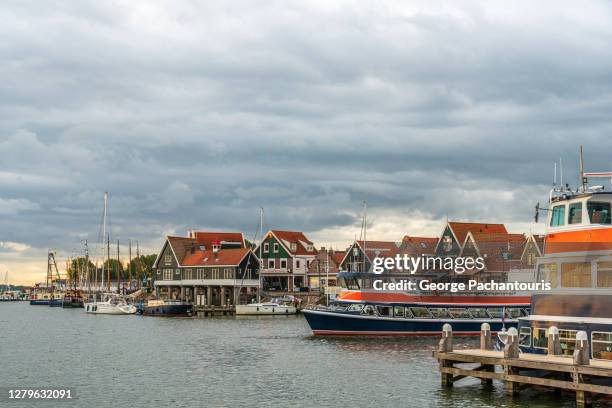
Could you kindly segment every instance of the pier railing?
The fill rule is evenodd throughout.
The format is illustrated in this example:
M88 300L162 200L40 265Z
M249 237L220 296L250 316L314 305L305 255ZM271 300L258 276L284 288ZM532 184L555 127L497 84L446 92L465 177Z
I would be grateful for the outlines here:
M588 407L594 397L605 396L612 396L612 361L590 359L587 332L578 332L576 339L576 346L572 356L562 356L559 336L559 332L556 327L549 328L547 354L539 354L521 353L519 346L519 335L515 328L509 329L503 351L494 350L490 327L485 323L481 326L480 349L454 350L452 328L450 324L444 324L442 337L433 355L438 359L442 387L452 387L454 383L469 377L481 379L483 383L491 383L494 379L504 382L506 393L511 396L517 395L525 388L535 386L547 387L560 391L571 391L575 393L577 407ZM469 364L477 366L465 367L464 364Z

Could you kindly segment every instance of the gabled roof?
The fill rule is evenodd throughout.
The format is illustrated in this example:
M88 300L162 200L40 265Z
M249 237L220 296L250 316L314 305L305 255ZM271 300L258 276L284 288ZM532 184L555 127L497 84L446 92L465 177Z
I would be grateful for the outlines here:
M221 242L219 243L226 242L239 243L243 249L245 245L243 234L238 232L226 232L204 231L195 231L192 233L194 238L199 245L204 245L206 249L212 249L212 243L216 241Z
M167 240L176 258L177 263L180 265L186 253L191 250L191 248L197 245L197 243L194 239L190 238L178 237L172 236L168 236Z
M371 263L376 256L387 257L395 257L395 255L399 253L399 246L396 242L390 241L368 241L356 240L343 255L341 262L342 264L350 253L352 249L356 244L363 253L364 249L365 244L365 253L367 258Z
M477 233L499 233L506 234L508 233L504 224L479 223L469 222L453 222L449 221L448 225L460 244L464 242L468 232Z
M317 272L317 266L322 264L324 265L328 255L329 257L329 272L336 274L340 269L340 265L345 255L345 251L341 251L333 250L326 251L323 247L318 253L316 257L309 265L308 269L308 273L312 274Z
M181 266L238 266L251 250L247 248L241 248L221 249L216 254L211 250L200 250L199 248L195 248L187 253L181 262Z
M439 238L431 237L423 237L411 236L405 235L402 241L401 248L402 252L406 251L410 249L417 253L428 254L432 254L435 252L435 248Z
M303 232L295 231L271 230L266 235L262 241L269 237L272 233L288 252L292 255L315 255L319 252L314 247L313 242L306 237ZM311 246L312 250L308 252L307 247ZM295 250L293 250L291 244L295 244Z

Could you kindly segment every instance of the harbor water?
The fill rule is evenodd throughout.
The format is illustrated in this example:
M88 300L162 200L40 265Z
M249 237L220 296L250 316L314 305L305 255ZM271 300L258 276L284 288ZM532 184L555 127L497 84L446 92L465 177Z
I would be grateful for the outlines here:
M430 355L439 338L318 338L311 335L305 320L302 316L197 318L156 318L152 317L88 315L81 309L67 309L31 306L24 302L0 303L0 387L31 388L72 388L76 399L72 401L0 401L1 406L40 406L141 407L162 406L185 407L240 407L244 406L281 407L347 407L575 407L574 396L557 396L553 393L527 391L514 399L506 398L501 383L488 388L473 380L463 380L451 390L442 390L436 361ZM477 339L454 339L457 347L476 347Z

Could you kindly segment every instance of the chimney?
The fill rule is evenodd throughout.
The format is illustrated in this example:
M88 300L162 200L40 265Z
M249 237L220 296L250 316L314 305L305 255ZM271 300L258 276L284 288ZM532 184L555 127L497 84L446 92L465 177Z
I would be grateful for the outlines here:
M219 251L221 246L220 247L220 242L218 240L214 240L212 244L212 249L213 253L215 256L217 255Z

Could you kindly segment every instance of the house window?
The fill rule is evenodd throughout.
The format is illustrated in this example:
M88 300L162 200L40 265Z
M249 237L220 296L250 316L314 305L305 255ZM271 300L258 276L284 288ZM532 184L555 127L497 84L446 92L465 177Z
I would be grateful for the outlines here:
M204 279L204 270L202 269L198 269L196 270L197 278L198 279Z
M163 272L163 280L172 280L173 276L173 269L164 269Z
M215 269L212 269L212 279L219 279L219 270L217 268L213 268Z
M171 265L172 263L172 256L169 254L165 254L164 259L164 264L167 265Z
M297 244L295 243L291 243L290 246L291 251L293 252L297 250Z
M229 268L225 268L224 271L224 279L231 279L233 278L232 274L232 270Z
M274 269L275 265L275 260L273 259L268 259L268 268L270 269Z
M274 253L278 253L279 251L279 245L278 243L274 243L273 247L273 251Z
M183 279L187 280L191 280L192 278L192 269L185 269L184 271L184 275Z
M301 265L301 264L300 260L296 260L296 269L300 269Z
M452 247L452 237L448 236L444 236L443 239L443 249L446 253L447 252L451 251Z
M563 226L565 223L565 205L559 205L554 207L553 206L550 224L550 226Z
M269 251L269 243L264 243L263 247L263 251L266 253L270 252Z
M280 268L282 269L286 269L287 267L287 260L285 259L281 259L280 262Z
M578 202L580 203L573 203L569 205L568 220L568 224L580 224L582 221L582 203Z
M533 253L529 253L527 259L527 264L531 266L534 264L534 260L535 256Z

